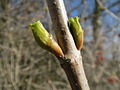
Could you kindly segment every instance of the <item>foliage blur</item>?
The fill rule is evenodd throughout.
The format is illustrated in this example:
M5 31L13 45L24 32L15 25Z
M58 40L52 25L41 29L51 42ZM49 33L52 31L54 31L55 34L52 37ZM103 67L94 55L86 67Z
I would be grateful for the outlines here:
M47 30L54 35L54 31L53 31L51 26L51 22L47 6L45 0L0 0L0 90L70 90L70 87L64 72L61 68L57 59L53 55L46 51L40 48L35 41L32 34L31 30L29 30L28 25L34 21L39 20L43 23ZM81 24L85 32L85 39L84 46L82 50L83 61L86 74L91 90L120 90L120 1L118 0L64 0L67 12L69 17L75 16L79 16Z

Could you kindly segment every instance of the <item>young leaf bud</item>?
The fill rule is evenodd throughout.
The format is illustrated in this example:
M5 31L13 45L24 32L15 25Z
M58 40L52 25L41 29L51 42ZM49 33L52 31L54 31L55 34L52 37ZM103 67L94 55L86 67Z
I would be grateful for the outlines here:
M74 18L70 18L68 22L70 31L72 35L76 45L77 49L80 50L82 48L84 39L84 31L83 31L81 26L79 22L79 17L72 17Z
M52 37L52 34L51 36L43 26L40 21L38 21L32 24L30 24L30 28L32 29L33 34L36 41L39 45L39 46L48 51L49 51L57 56L64 56L64 55L61 48L60 47L57 43Z

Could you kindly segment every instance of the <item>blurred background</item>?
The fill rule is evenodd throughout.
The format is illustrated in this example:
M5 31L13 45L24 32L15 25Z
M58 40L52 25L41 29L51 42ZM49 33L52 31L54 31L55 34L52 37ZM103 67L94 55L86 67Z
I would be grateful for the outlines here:
M64 72L61 68L57 59L53 55L46 51L40 48L34 39L31 31L27 26L35 21L40 20L48 31L54 35L54 31L51 28L51 22L47 6L45 0L0 0L0 90L70 90L70 86L67 80L66 76ZM85 39L84 46L82 50L83 61L86 74L91 90L120 90L120 0L64 0L68 16L68 17L79 16L80 18L80 22L84 30L85 34Z

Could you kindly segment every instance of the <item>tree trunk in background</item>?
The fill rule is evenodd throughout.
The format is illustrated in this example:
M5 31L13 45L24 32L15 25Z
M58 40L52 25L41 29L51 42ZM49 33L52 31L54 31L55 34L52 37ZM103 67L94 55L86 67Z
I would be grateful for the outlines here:
M48 5L49 10L52 21L53 27L55 31L58 42L62 49L65 55L65 57L63 58L60 57L58 58L60 62L61 66L64 70L67 76L71 86L72 90L90 90L88 84L84 71L82 61L82 55L81 57L80 51L77 50L73 39L68 28L67 23L68 20L66 12L64 5L63 0L46 0Z
M101 36L101 30L100 32L101 28L100 30L101 25L100 27L101 23L100 17L102 13L102 12L101 8L97 2L98 1L95 1L95 5L93 15L94 15L92 20L93 28L93 44L94 42L93 46L94 44L94 49L95 51L99 49L100 51L102 48L101 43L102 45L101 40L103 38L99 37Z

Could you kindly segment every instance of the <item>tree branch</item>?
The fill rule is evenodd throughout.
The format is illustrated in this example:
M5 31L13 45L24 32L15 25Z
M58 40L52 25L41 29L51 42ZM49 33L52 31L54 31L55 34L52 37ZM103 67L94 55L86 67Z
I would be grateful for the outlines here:
M55 31L58 42L62 49L65 55L71 54L70 55L76 52L77 50L72 37L69 31L67 24L68 19L67 16L63 2L63 0L47 0L48 8L49 6L49 11L51 16L53 27Z
M89 90L88 82L87 81L84 71L82 61L82 57L80 53L80 51L78 51L76 47L72 36L67 25L68 18L67 17L66 11L64 5L63 0L46 0L48 5L49 11L51 16L53 27L55 31L58 42L62 49L64 53L65 57L61 58L58 58L60 62L61 66L64 70L67 76L71 86L72 90Z
M100 0L97 0L98 5L109 14L114 18L120 22L120 18L112 12L102 4Z

